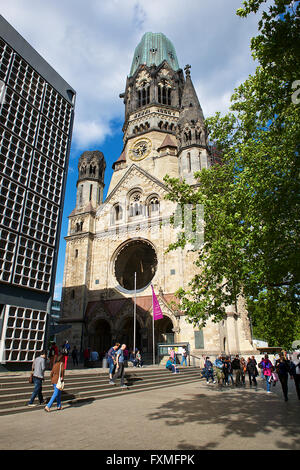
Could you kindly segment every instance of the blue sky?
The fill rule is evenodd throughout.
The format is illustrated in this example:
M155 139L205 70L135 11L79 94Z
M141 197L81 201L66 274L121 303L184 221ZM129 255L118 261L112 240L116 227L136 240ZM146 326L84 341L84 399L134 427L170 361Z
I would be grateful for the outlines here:
M77 92L74 127L67 183L56 280L55 298L59 300L62 285L65 249L64 238L67 234L68 217L75 205L78 158L84 150L99 150L103 152L106 160L105 188L107 192L112 172L111 164L119 157L122 149L124 106L119 96L124 90L135 48L146 31L163 32L172 42L176 50L180 67L191 64L191 75L206 118L218 111L225 113L228 109L231 95L235 87L245 80L255 67L249 48L251 37L257 34L258 19L254 14L246 19L238 18L234 13L242 4L242 0L169 0L87 0L52 0L48 2L41 0L11 0L1 4L1 13L12 25L55 69Z

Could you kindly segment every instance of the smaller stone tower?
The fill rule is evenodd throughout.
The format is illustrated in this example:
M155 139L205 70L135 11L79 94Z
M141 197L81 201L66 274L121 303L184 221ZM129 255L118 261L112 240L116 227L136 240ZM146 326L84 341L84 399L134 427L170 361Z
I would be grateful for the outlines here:
M103 153L99 151L85 151L79 159L78 168L79 175L77 183L77 188L76 211L85 208L89 203L94 209L103 202L104 177L105 167L106 166Z
M178 149L179 169L180 177L184 178L189 184L196 184L194 173L210 166L210 161L207 140L207 135L204 122L204 115L191 79L190 72L191 65L186 65L185 69L186 75L186 79L183 92L177 130L177 139L179 144Z

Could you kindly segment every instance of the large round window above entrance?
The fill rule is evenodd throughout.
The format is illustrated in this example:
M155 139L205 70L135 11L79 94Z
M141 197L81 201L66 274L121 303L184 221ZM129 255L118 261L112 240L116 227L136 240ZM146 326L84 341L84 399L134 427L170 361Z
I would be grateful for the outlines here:
M129 291L134 290L134 286L135 272L136 274L136 287L138 291L148 286L155 274L157 266L157 258L156 253L151 244L143 240L131 240L121 248L117 254L114 265L114 270L116 278L120 286Z

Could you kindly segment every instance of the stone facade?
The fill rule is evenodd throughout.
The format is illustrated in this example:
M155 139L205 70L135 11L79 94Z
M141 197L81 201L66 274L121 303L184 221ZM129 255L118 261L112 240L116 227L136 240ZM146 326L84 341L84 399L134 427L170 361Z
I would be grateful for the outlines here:
M83 349L88 346L104 353L114 340L133 346L134 272L137 278L136 301L137 327L136 345L146 353L152 353L152 284L161 306L164 318L155 322L155 343L189 342L192 353L198 357L208 353L212 355L222 352L247 354L253 350L247 313L241 300L237 309L228 309L228 318L218 324L211 322L201 331L193 327L178 308L174 294L179 287L186 287L196 272L195 252L186 248L167 252L169 245L177 240L177 231L169 221L176 208L174 203L165 199L168 191L163 180L165 175L184 178L191 184L195 184L194 172L211 166L213 160L208 146L203 114L190 75L190 66L186 67L186 78L181 69L174 70L166 58L160 65L141 63L135 68L132 64L133 75L127 78L125 93L121 95L125 103L124 144L122 153L113 166L114 170L105 202L103 199L103 184L105 161L101 152L86 152L80 157L76 207L69 217L62 302L62 322L73 325L68 332L69 342ZM139 45L139 51L156 36L152 36Z

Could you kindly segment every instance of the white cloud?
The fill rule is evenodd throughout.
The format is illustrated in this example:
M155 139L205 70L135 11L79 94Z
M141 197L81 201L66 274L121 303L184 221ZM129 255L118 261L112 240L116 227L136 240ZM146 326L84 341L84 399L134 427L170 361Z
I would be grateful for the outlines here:
M189 62L192 66L192 76L205 116L210 115L218 110L225 112L229 104L229 99L234 87L252 72L254 68L249 50L250 38L256 34L257 17L253 15L246 19L241 19L235 15L236 9L241 6L241 0L215 0L215 2L194 0L152 0L148 2L140 0L90 0L86 3L81 0L70 0L45 2L41 0L13 0L2 4L2 14L17 30L77 91L75 121L73 135L73 144L81 150L87 150L94 142L101 143L108 136L112 134L112 120L124 118L124 105L118 94L124 91L127 76L129 72L134 50L145 31L162 32L174 43L181 68Z

